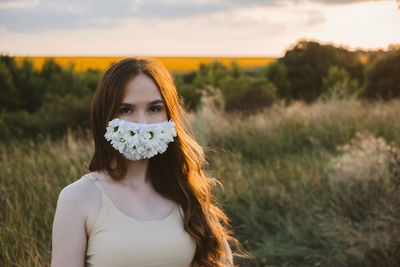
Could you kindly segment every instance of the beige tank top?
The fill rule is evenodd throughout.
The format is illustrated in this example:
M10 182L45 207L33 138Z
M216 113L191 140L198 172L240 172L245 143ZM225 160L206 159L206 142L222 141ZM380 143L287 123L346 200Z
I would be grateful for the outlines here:
M127 215L118 209L113 203L96 177L90 174L84 175L91 180L97 186L101 192L101 198L102 202L100 210L88 238L85 260L85 266L92 267L131 267L135 266L140 267L181 267L188 267L193 259L196 248L196 244L193 238L184 230L183 219L183 211L180 205L175 202L175 207L171 213L165 218L158 220L140 220Z

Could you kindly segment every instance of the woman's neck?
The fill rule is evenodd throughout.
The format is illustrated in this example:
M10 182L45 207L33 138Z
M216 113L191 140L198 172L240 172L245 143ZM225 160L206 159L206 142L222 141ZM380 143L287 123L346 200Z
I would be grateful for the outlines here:
M151 183L149 178L147 174L147 170L149 162L149 160L147 159L141 159L143 160L130 161L132 160L127 160L127 172L124 178L116 182L125 186L129 187L134 190L142 189L144 187L151 186ZM109 180L113 181L110 175L107 174L107 172L102 172L103 174L108 176Z
M147 174L147 172L149 161L148 159L144 159L135 161L128 160L127 165L127 173L125 177L121 182L128 186L132 187L133 189L141 187L150 184L150 180Z

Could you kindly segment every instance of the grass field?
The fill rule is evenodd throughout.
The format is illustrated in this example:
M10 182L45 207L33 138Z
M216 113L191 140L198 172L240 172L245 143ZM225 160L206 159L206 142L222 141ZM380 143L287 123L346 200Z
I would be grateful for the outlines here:
M231 62L236 61L240 67L245 68L263 66L265 66L276 60L275 58L251 57L155 57L171 71L178 72L184 72L197 70L201 63L209 63L213 61L219 61L226 66L229 66ZM109 67L109 65L124 58L122 57L54 57L56 63L57 63L63 67L68 67L72 62L74 65L74 69L80 71L89 69L104 70ZM26 57L31 60L32 60L36 69L40 69L44 63L50 57ZM15 57L16 63L21 63L25 57Z
M205 148L209 165L205 167L224 184L224 191L216 187L214 191L231 220L236 235L244 247L257 258L253 262L234 259L241 266L400 266L400 151L400 101L366 103L355 100L334 100L307 105L301 102L294 102L286 108L281 102L257 114L246 117L239 113L227 114L213 104L215 100L212 96L203 99L203 109L189 115L196 137ZM86 171L86 165L93 150L91 140L87 134L69 133L59 140L45 140L39 143L34 143L27 140L16 144L0 144L0 266L49 266L51 254L51 228L58 195L63 187L81 177Z

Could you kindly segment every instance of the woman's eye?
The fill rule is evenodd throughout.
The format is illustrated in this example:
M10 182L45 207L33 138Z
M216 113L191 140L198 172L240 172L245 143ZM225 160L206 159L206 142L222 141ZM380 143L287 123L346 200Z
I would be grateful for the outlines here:
M121 108L120 111L121 115L122 114L130 113L131 111L131 109L129 108Z
M159 106L153 106L148 109L152 112L157 112L161 110L161 107Z

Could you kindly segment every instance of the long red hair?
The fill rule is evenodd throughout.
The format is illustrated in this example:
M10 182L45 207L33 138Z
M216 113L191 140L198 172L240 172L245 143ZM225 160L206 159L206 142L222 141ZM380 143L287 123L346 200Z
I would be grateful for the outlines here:
M116 117L121 103L126 83L140 73L145 74L152 78L166 104L168 119L172 119L176 125L177 136L174 141L169 144L167 149L163 154L159 154L149 159L148 173L152 184L156 191L165 197L180 204L184 212L184 228L196 242L197 246L192 266L196 263L200 266L223 266L222 258L226 263L230 263L227 252L228 241L234 242L236 247L242 252L240 244L231 234L229 219L217 205L217 200L212 196L211 185L222 184L201 168L206 162L203 149L196 141L183 106L183 99L178 95L172 75L162 64L153 58L139 57L124 59L110 66L101 77L92 101L91 110L91 127L95 147L93 156L89 164L89 171L96 171L106 170L114 180L123 179L127 171L126 162L122 155L107 142L104 137L108 121ZM241 256L241 254L233 253L233 255Z

